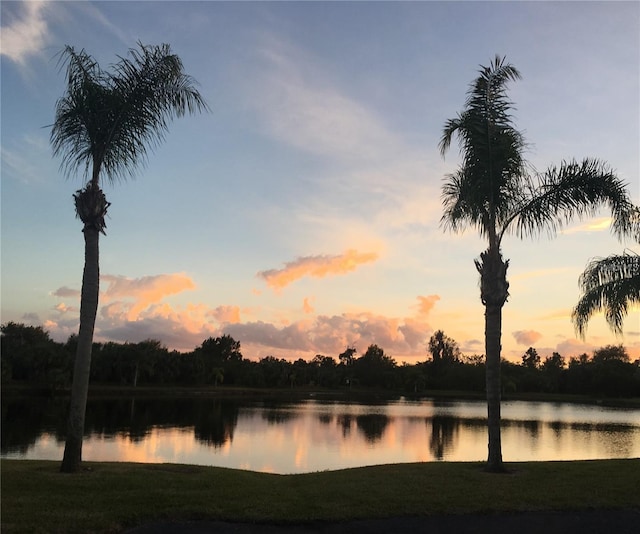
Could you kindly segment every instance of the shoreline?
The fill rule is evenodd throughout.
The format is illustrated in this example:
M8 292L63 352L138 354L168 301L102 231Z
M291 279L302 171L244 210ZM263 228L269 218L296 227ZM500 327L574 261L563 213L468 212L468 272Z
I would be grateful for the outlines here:
M345 389L331 389L309 386L303 386L292 388L255 388L228 386L206 387L195 386L191 387L167 385L118 386L110 384L90 384L88 398L96 400L101 398L142 397L182 398L187 397L204 398L213 397L229 399L259 399L270 398L282 400L302 400L306 399L372 401L390 401L402 398L410 400L437 399L466 400L486 400L484 392L457 390L431 390L418 393L411 393L370 388ZM640 409L640 397L622 398L566 394L536 393L507 393L502 396L501 402L518 401L583 404L635 409ZM2 398L16 398L30 396L60 398L70 396L70 389L60 389L52 392L50 387L8 383L2 385Z

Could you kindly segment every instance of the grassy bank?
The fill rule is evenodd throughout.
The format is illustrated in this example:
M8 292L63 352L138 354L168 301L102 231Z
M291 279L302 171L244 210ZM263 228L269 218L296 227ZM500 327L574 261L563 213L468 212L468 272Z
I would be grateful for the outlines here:
M58 472L59 462L5 460L1 461L2 481L2 533L66 532L117 532L127 527L158 519L217 519L248 522L284 522L327 521L412 515L458 514L482 512L603 508L640 508L640 459L628 460L510 463L511 474L501 475L485 473L477 463L428 463L391 465L297 475L276 475L220 468L164 464L86 463L84 471L76 475L63 475Z

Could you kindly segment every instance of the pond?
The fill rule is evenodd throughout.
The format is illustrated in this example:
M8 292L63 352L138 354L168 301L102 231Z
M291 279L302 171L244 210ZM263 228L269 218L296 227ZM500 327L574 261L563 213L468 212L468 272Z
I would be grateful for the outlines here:
M402 398L388 402L364 403L314 399L293 402L226 399L179 398L159 399L130 399L93 400L88 403L83 458L89 461L127 461L151 463L163 462L219 466L277 473L299 473L392 463L443 461L485 461L487 448L486 405L481 401L435 400L431 399L409 400ZM503 403L502 445L504 461L541 461L640 457L640 410L576 404L513 401ZM2 402L1 458L60 460L63 453L67 401L63 399L9 399Z

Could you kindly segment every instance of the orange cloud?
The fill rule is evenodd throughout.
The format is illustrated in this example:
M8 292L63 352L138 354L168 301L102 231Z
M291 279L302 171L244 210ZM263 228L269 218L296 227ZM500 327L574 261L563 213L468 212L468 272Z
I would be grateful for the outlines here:
M107 287L100 297L106 303L111 301L124 299L133 300L133 304L129 306L127 318L130 322L137 319L141 312L151 305L159 302L167 296L179 293L183 291L196 288L194 282L184 274L178 273L174 274L163 274L133 279L122 276L112 275L105 275L100 278L107 283Z
M427 296L418 296L417 298L419 302L418 309L418 315L428 315L435 306L436 302L440 300L440 296L436 295L429 295Z
M208 314L216 319L220 323L224 323L233 324L241 322L240 312L240 308L237 306L228 306L218 306L215 310L211 310Z
M378 260L378 253L360 253L356 250L350 249L343 254L334 256L324 255L301 257L294 261L286 263L284 269L275 269L258 272L257 275L265 280L268 286L276 290L281 289L297 280L306 276L321 278L331 275L341 275L355 270L360 265Z
M314 299L314 297L305 297L303 303L303 310L305 314L310 314L314 313L315 310L311 303Z
M516 331L512 333L518 344L525 345L532 345L542 337L542 334L536 331L530 330L525 331Z

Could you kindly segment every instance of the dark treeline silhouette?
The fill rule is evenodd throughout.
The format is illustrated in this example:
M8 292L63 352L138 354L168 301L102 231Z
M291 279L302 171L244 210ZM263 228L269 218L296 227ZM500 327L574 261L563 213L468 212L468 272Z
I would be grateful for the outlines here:
M421 395L440 390L482 393L485 389L484 355L464 356L455 341L439 330L432 335L427 346L427 360L413 364L399 364L376 345L370 345L362 356L358 357L355 347L348 347L336 358L319 354L310 360L300 358L294 361L268 356L257 361L245 359L242 354L240 342L227 335L207 339L190 353L170 351L157 340L148 340L137 343L94 343L90 377L93 384L124 386L238 387L299 389L309 387L352 390L375 389ZM502 360L501 382L503 394L525 393L529 392L589 395L603 397L640 397L640 359L632 363L623 345L608 345L593 352L565 360L557 351L543 360L532 346L524 353L520 363ZM54 342L42 327L9 322L1 326L1 374L3 383L22 383L45 387L52 392L69 390L77 339L74 334L64 343Z

